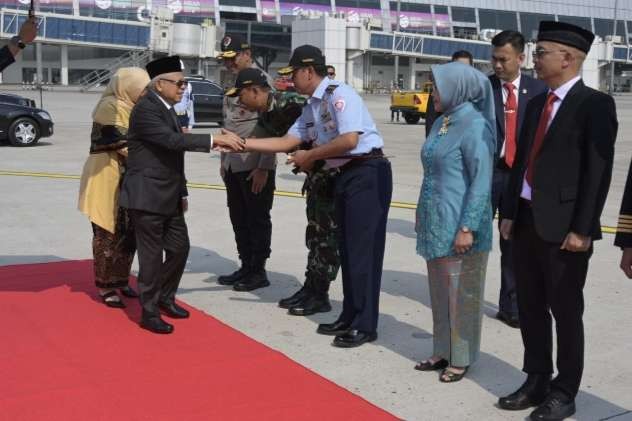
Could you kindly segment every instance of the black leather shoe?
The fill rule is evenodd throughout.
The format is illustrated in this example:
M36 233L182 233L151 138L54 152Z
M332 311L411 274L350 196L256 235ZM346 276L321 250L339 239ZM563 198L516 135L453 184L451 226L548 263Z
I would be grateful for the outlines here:
M345 322L338 320L336 322L328 324L319 324L317 331L318 334L337 336L345 334L350 328L350 323Z
M365 343L375 341L377 338L377 332L364 332L354 329L349 331L342 335L336 336L333 342L333 346L344 348L351 348L360 346Z
M520 328L520 324L518 316L514 315L511 315L505 312L501 311L500 311L496 314L496 318L500 321L504 323L508 326L514 328Z
M278 304L280 308L288 309L299 304L306 298L311 294L309 289L307 289L304 286L291 296L280 300Z
M241 281L248 275L250 271L249 267L242 265L243 266L233 273L227 275L223 275L218 277L218 283L222 285L233 285L237 282Z
M576 412L575 403L573 399L566 398L563 394L554 392L547 396L546 400L536 409L530 414L530 419L534 421L561 421L571 416Z
M310 295L301 302L296 305L292 307L288 310L288 314L296 316L305 316L312 315L318 313L323 313L331 311L332 308L327 295Z
M172 325L164 321L159 317L152 317L145 319L141 319L140 326L142 328L158 334L168 334L172 333L174 329Z
M190 317L189 311L188 311L175 303L176 302L170 303L164 303L160 302L159 305L159 309L168 316L172 318L177 318L182 319Z
M508 410L523 410L531 407L540 405L546 398L550 391L550 375L536 374L529 374L524 384L515 392L507 396L499 398L498 405L501 409Z
M233 290L242 292L249 291L269 286L271 284L267 278L265 269L256 271L250 272L246 277L239 281L234 284Z

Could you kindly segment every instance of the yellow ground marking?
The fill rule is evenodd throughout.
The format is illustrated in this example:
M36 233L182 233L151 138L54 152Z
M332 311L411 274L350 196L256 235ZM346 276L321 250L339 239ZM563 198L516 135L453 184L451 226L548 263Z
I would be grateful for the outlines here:
M41 177L39 178L60 179L80 179L80 175L75 175L55 173L36 172L16 171L0 170L0 176ZM187 187L195 189L218 190L226 190L225 186L216 184L194 183L187 183ZM406 209L416 210L417 205L413 203L391 201L391 208ZM276 196L298 198L303 198L302 193L276 190L274 194ZM612 234L616 234L616 227L602 226L601 228L603 233Z

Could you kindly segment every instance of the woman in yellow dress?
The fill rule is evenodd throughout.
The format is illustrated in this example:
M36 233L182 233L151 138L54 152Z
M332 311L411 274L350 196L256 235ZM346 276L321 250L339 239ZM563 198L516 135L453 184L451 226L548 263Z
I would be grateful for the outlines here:
M128 286L128 279L136 248L133 229L126 210L118 206L119 185L124 172L127 153L127 134L131 110L143 93L150 80L146 70L139 68L121 68L115 73L92 114L93 122L91 137L90 154L84 166L81 178L78 207L81 212L88 216L93 228L93 250L95 283L102 301L109 307L124 308L125 305L118 294L117 290L127 297L138 297L137 293Z

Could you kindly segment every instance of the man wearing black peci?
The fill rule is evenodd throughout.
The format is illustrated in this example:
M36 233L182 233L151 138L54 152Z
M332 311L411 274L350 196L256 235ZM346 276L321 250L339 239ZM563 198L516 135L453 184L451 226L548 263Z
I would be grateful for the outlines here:
M548 92L533 98L527 106L525 120L507 192L507 200L503 200L501 214L501 234L506 240L513 236L513 261L516 280L520 325L525 350L523 370L528 375L525 383L515 392L500 399L498 404L502 409L517 410L538 406L530 415L531 420L562 420L575 413L575 400L582 377L584 356L583 293L593 241L601 238L600 218L609 188L618 125L614 100L610 96L585 86L581 80L580 72L595 35L584 29L567 23L544 21L540 23L536 48L533 54L535 70L549 88ZM551 381L553 370L553 337L551 313L555 319L557 346L557 376Z
M185 318L189 316L187 311L175 303L175 296L186 262L189 250L189 240L184 215L188 206L186 180L184 172L184 151L209 152L214 146L238 150L242 149L239 137L232 134L211 135L182 133L173 105L180 101L187 83L182 72L180 57L172 56L151 61L146 67L151 80L147 93L138 102L130 115L127 168L120 191L120 204L129 210L135 231L139 262L138 285L142 310L141 327L155 333L171 333L174 327L160 318L160 311L173 318Z

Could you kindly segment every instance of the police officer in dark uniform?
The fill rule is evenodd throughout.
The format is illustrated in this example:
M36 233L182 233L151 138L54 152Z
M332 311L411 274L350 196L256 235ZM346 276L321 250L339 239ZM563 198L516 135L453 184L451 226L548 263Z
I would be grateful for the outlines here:
M265 268L265 264L271 253L271 241L272 225L270 213L273 203L275 184L276 154L254 152L238 154L221 154L221 174L227 190L227 201L231 223L233 228L238 253L241 264L239 269L231 274L218 277L218 283L225 285L232 285L235 291L249 291L268 286L269 282ZM254 69L263 72L254 64L251 47L240 34L225 35L221 42L221 58L226 68L235 75L246 69ZM258 112L249 110L240 102L239 98L225 95L223 107L224 127L242 137L257 136L253 131L257 125L259 117ZM270 85L272 80L268 77Z
M622 249L622 256L620 266L621 268L628 278L632 279L632 162L631 162L625 187L617 229L615 240L615 245Z
M317 333L336 336L332 345L346 348L359 346L376 339L379 310L379 298L385 242L386 224L392 191L392 176L390 162L382 155L383 140L361 98L353 88L343 83L327 78L326 62L321 50L311 45L304 45L294 50L287 71L292 73L292 79L298 93L310 96L301 115L285 136L265 139L245 139L245 149L266 152L291 152L304 143L312 143L313 147L308 150L298 150L291 155L290 161L303 170L311 170L316 162L324 159L329 168L337 168L338 174L335 179L335 206L342 271L344 298L342 315L333 323L319 325Z
M336 279L340 264L336 235L333 193L334 171L325 167L325 160L320 160L307 174L303 189L306 194L306 212L308 222L305 237L306 245L309 250L304 286L296 293L279 301L279 306L288 309L289 314L302 316L331 311L328 295L330 282ZM268 84L266 74L256 69L246 69L239 72L234 88L225 93L231 97L239 96L240 103L250 111L259 111L259 120L253 132L253 137L276 137L283 136L301 114L306 99L297 93L288 91L273 91Z

